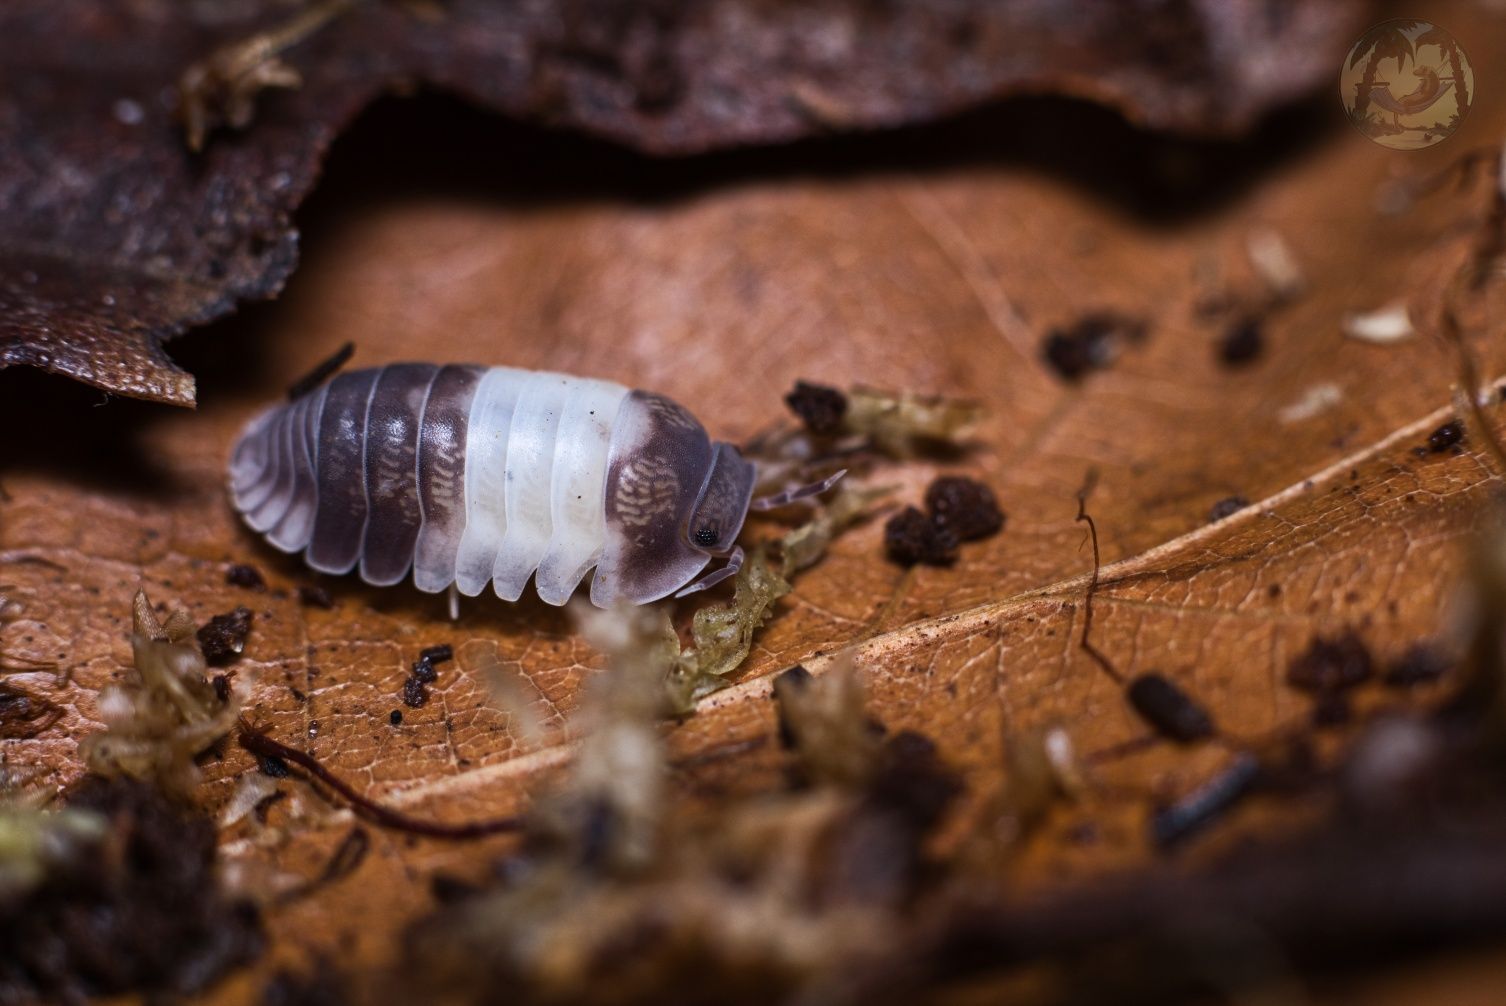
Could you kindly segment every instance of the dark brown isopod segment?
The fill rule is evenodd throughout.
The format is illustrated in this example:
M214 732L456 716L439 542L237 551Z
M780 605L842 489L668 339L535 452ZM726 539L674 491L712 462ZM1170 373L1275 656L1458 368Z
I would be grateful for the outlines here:
M342 574L352 569L360 558L367 517L367 505L364 472L364 446L366 442L367 410L381 370L365 370L340 374L329 385L320 421L317 517L307 556L310 566L323 572Z
M437 368L428 364L398 364L383 368L373 392L367 419L365 461L364 466L368 513L361 559L361 578L374 585L385 586L400 582L409 570L421 520L417 480L417 454L419 433L425 402Z

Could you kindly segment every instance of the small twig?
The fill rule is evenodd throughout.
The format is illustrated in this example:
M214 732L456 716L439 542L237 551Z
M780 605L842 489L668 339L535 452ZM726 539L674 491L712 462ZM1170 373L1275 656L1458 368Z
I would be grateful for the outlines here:
M1086 501L1096 485L1098 474L1096 469L1090 469L1085 478L1084 484L1077 494L1078 506L1076 521L1087 523L1093 554L1093 563L1091 576L1084 601L1084 622L1080 646L1116 684L1123 684L1123 677L1108 658L1089 642L1093 616L1093 600L1098 588L1101 562L1096 524L1086 509Z
M354 356L355 346L354 342L346 342L334 353L292 384L288 390L288 400L294 401L313 391L341 369Z
M1111 744L1106 747L1085 753L1081 759L1084 765L1096 765L1110 763L1131 755L1137 754L1160 745L1162 739L1156 732L1148 732L1129 739Z
M422 820L373 802L337 776L311 755L276 741L242 721L239 728L238 739L242 747L261 758L279 759L296 765L337 793L348 802L352 813L379 826L432 838L456 840L467 840L520 831L524 824L523 818L517 815L485 821L451 824Z

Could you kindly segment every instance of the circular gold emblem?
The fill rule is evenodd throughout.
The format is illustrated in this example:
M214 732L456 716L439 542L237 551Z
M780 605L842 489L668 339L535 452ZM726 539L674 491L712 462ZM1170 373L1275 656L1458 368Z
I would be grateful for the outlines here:
M1464 52L1451 34L1424 20L1395 18L1370 27L1350 49L1340 76L1341 99L1351 121L1359 131L1377 143L1396 149L1420 149L1436 144L1453 133L1466 117L1474 97L1474 75Z

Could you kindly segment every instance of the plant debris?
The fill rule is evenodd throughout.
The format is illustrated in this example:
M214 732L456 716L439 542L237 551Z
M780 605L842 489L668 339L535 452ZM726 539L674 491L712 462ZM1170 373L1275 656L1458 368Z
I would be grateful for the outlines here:
M1407 304L1403 302L1397 302L1372 312L1345 314L1342 325L1345 335L1367 342L1383 345L1391 344L1405 340L1415 333Z
M449 644L440 644L423 649L420 653L419 661L432 666L453 660L453 647Z
M818 561L834 538L863 517L874 502L888 494L888 489L861 489L844 482L807 522L786 533L775 545L779 565L771 564L767 547L755 546L734 579L734 598L698 608L692 618L691 645L680 651L666 615L663 624L667 672L665 678L672 708L677 714L688 712L698 699L726 685L728 676L743 664L751 649L753 635L765 620L774 604L791 590L790 577Z
M229 700L222 700L207 675L207 663L195 640L193 621L186 611L176 610L164 624L159 622L144 591L138 591L133 602L133 680L123 685L109 685L101 692L99 706L105 729L84 739L80 748L91 771L106 776L122 775L155 783L165 791L183 796L191 792L200 778L194 758L232 730L250 685L242 680L232 685Z
M905 731L885 739L868 714L856 676L835 663L827 676L787 675L778 692L781 719L791 725L794 789L729 801L704 814L664 788L664 748L655 728L660 621L643 608L583 613L586 631L611 660L591 701L592 727L562 792L540 799L528 841L496 869L497 883L463 890L408 931L400 975L428 996L478 1002L504 987L516 1001L604 1001L647 1001L657 989L715 989L718 1001L830 1001L856 967L901 947L928 867L924 847L961 787L925 737Z
M74 808L48 809L11 794L0 803L0 918L12 914L14 905L48 880L53 871L64 869L81 857L92 853L93 849L108 833L109 823L104 817L90 811ZM2 992L0 1001L8 1001Z
M1184 744L1214 736L1216 731L1212 718L1207 709L1175 683L1161 675L1154 673L1145 673L1132 678L1126 687L1126 696L1137 713L1162 736Z
M1070 737L1063 728L1055 727L1045 730L1009 731L1004 738L1003 749L1006 785L993 801L990 815L991 827L987 837L1008 847L1017 844L1035 832L1053 806L1063 798L1074 798L1083 792L1085 785Z
M1208 520L1211 524L1227 518L1240 511L1247 508L1250 504L1248 500L1242 496L1235 495L1223 499L1214 504L1209 510Z
M252 590L264 591L267 586L263 575L256 567L246 564L233 564L227 568L225 580L227 584Z
M347 982L326 958L320 957L310 973L302 975L283 969L277 971L267 983L262 992L259 1006L347 1006L351 1001Z
M402 701L412 708L420 708L426 704L429 696L427 686L437 680L436 665L451 660L453 656L453 650L447 643L424 649L412 666L410 675L404 682L401 694Z
M0 874L9 881L0 897L0 1002L74 1002L90 996L136 993L182 996L198 993L232 969L259 956L265 941L256 908L226 896L216 877L215 827L207 818L173 804L161 791L143 782L91 778L69 795L67 806L57 811L0 810Z
M230 612L214 616L204 625L198 629L196 638L205 660L209 666L221 666L232 661L244 651L245 642L250 630L253 618L251 610L243 606L239 606Z
M1251 315L1238 319L1226 327L1218 342L1217 348L1219 360L1227 367L1241 367L1254 362L1263 354L1265 348L1264 321L1263 317Z
M883 742L884 729L866 716L866 695L853 669L850 652L836 657L830 669L820 677L813 676L802 665L785 672L774 681L774 698L778 705L780 738L785 747L799 755L802 782L810 784L855 785L865 782L875 765L876 755Z
M1360 636L1351 629L1335 637L1320 636L1313 639L1308 648L1291 662L1287 669L1286 680L1293 687L1313 693L1332 693L1355 687L1371 677L1373 668L1370 651Z
M1392 687L1407 688L1439 681L1455 667L1457 661L1443 647L1435 643L1424 641L1411 644L1399 658L1388 666L1382 678L1383 683Z
M320 586L300 585L297 589L297 596L300 603L306 607L312 607L331 611L335 606L334 601L328 590Z
M1340 404L1344 399L1343 389L1338 385L1331 382L1322 382L1306 388L1297 399L1278 409L1276 414L1279 422L1288 425L1307 421L1318 416Z
M1315 727L1323 728L1339 726L1351 722L1354 715L1354 708L1349 694L1345 692L1321 692L1316 697L1312 708L1311 721Z
M1169 805L1156 811L1151 820L1152 838L1157 845L1164 848L1180 843L1210 825L1250 792L1259 775L1260 761L1251 753L1241 752L1235 756L1230 765L1190 793Z
M957 557L958 538L952 531L937 526L933 520L916 507L908 506L889 518L884 529L885 552L893 560L903 565L923 564L941 566L950 565Z
M1252 267L1265 283L1272 306L1284 305L1296 299L1307 286L1303 271L1292 248L1279 231L1268 227L1253 228L1246 236L1245 248Z
M1464 428L1462 422L1455 420L1451 420L1438 428L1429 435L1426 445L1426 452L1435 454L1445 452L1462 442L1464 438Z
M843 431L843 422L848 406L847 396L838 389L797 380L795 387L785 398L787 405L800 419L809 432L818 436L833 436Z
M848 433L867 438L881 451L893 457L906 458L936 446L954 444L976 426L982 416L982 406L976 402L943 396L923 395L910 392L893 393L860 386L849 391L844 427Z
M219 49L203 60L193 63L183 73L177 85L177 114L190 151L201 152L208 132L226 126L240 131L251 124L256 94L268 88L296 89L303 83L299 72L281 58L283 52L315 33L337 15L353 7L359 0L321 0L296 13L290 20Z
M1084 315L1066 326L1049 330L1042 346L1042 357L1060 378L1075 383L1091 372L1108 368L1117 359L1126 344L1140 341L1145 337L1146 322L1111 312L1098 312Z
M426 684L416 676L410 676L404 680L400 695L402 702L411 708L421 708L427 704L429 695Z
M926 490L925 503L931 520L938 529L950 532L960 541L973 541L997 533L1004 525L1005 517L991 488L976 480L959 476L949 476L936 478Z

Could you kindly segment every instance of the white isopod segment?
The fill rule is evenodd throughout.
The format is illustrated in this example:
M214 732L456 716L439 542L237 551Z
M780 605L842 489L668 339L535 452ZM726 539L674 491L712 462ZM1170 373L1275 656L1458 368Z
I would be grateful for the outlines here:
M560 606L595 566L591 597L598 604L651 601L686 585L714 555L727 555L742 523L752 486L752 468L728 445L712 443L690 413L667 399L607 381L501 367L398 364L341 374L326 386L260 414L246 427L231 456L230 483L234 503L251 527L284 552L303 552L310 567L339 575L359 567L361 578L374 585L396 584L411 570L416 587L433 593L451 586L472 597L490 581L499 597L514 602L532 580L541 600Z

